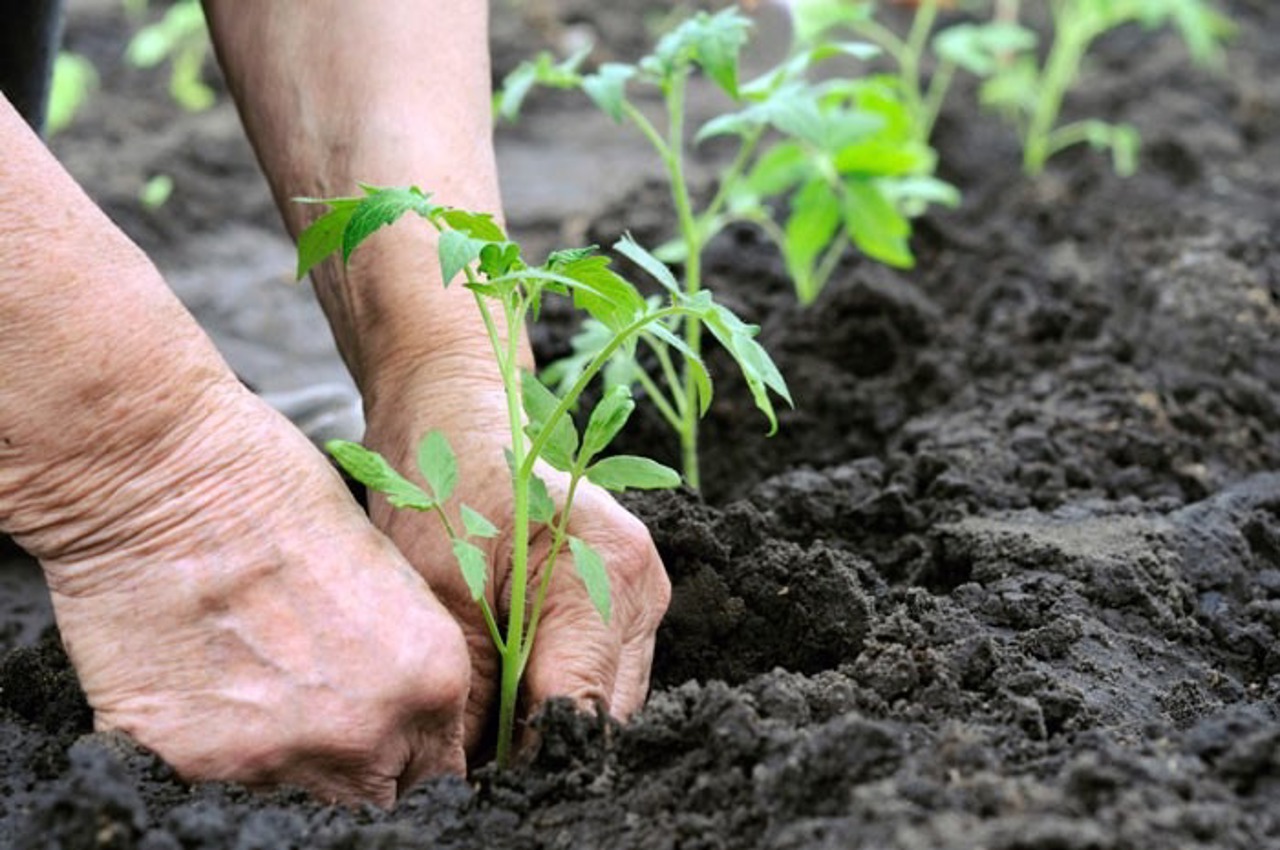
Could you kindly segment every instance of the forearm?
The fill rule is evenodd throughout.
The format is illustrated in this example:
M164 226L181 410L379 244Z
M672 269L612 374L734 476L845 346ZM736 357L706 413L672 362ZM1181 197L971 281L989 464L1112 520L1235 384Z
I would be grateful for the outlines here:
M109 503L126 481L103 479L101 469L145 466L149 457L173 440L195 398L233 383L230 371L142 253L102 214L33 134L8 102L0 98L0 313L0 525L37 555L67 545L68 537L93 531L74 527L76 500ZM60 518L49 507L56 502L73 511Z
M207 0L206 7L218 52L246 126L288 226L296 236L320 210L292 202L298 196L354 195L360 183L421 186L442 203L499 214L500 198L492 149L486 2L423 3L416 0L383 0L374 12L366 5L332 0ZM424 221L397 224L355 255L349 271L331 260L313 274L321 301L349 367L366 395L377 392L378 376L393 366L460 356L487 359L487 342L472 296L463 287L441 287L432 232Z

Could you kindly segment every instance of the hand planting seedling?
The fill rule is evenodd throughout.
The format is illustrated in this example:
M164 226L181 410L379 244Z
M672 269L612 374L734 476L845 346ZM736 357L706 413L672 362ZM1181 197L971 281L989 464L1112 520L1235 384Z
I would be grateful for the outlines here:
M930 203L957 203L956 191L932 177L936 159L928 145L916 139L908 115L896 95L878 80L835 79L815 84L808 79L814 67L835 57L869 58L879 51L870 44L832 42L816 36L799 42L786 61L747 84L739 81L739 58L752 24L735 7L714 14L698 13L658 40L653 52L635 64L606 63L592 73L582 72L586 51L558 63L546 53L510 73L496 103L500 115L513 120L534 85L583 91L613 120L634 125L658 153L667 172L680 235L657 253L665 260L682 262L684 296L695 299L702 290L702 253L709 241L732 222L754 222L779 246L801 303L812 303L851 244L875 260L901 267L912 266L910 217ZM610 379L638 382L680 439L684 475L691 486L698 486L698 376L689 367L701 353L702 320L684 315L672 327L695 358L685 358L683 371L673 368L669 341L656 341L657 378L621 356L610 371ZM717 191L701 209L696 209L684 164L690 145L712 137L737 138L738 153L719 174ZM702 71L731 99L732 109L708 121L691 140L686 127L686 94L693 72ZM608 334L589 324L574 341L575 355L554 368L549 378L567 389L583 365L597 355ZM656 88L664 104L665 128L660 129L628 97L629 85ZM767 202L781 199L790 212L781 225Z
M421 484L398 472L381 456L354 443L334 440L326 447L353 478L385 496L393 507L435 514L441 522L472 597L479 606L502 661L497 748L497 763L505 766L510 756L519 684L530 656L555 564L566 547L597 611L607 623L610 616L610 587L604 560L584 541L567 534L575 493L584 480L613 491L675 487L681 482L678 473L642 456L602 456L635 407L628 384L615 385L605 392L580 432L570 415L589 384L620 353L632 359L639 343L680 355L694 385L696 412L704 413L711 398L711 382L699 356L668 328L680 318L706 326L737 361L760 409L776 428L770 390L789 401L786 385L769 356L754 339L757 329L745 324L705 292L682 292L668 268L628 237L614 247L656 278L667 294L664 300L645 300L636 288L610 268L609 260L590 249L555 252L542 265L530 265L491 216L438 205L417 188L365 188L365 196L314 201L331 207L300 236L298 277L336 250L345 262L368 236L409 212L418 215L439 232L438 252L441 275L446 286L461 276L484 321L505 392L510 433L507 461L512 484L510 599L503 624L488 595L492 567L478 541L497 536L499 529L478 511L453 499L458 482L458 462L444 434L434 430L423 437L417 453ZM568 390L558 395L517 365L522 329L548 294L567 295L603 329L599 351L581 366ZM551 529L550 550L536 587L530 587L530 538L536 525ZM563 498L557 506L538 470L542 463L568 476ZM509 330L505 339L498 329L499 315Z

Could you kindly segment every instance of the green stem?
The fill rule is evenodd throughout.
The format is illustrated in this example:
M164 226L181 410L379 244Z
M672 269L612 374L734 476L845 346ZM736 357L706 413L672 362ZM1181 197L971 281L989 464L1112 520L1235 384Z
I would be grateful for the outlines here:
M923 0L917 10L901 56L901 74L903 95L907 100L909 109L913 117L918 141L927 142L928 138L926 114L927 106L921 91L921 63L928 37L931 32L938 13L938 0Z
M922 108L921 121L919 129L920 140L927 143L931 137L936 122L957 69L955 63L947 61L941 61L933 74Z
M637 367L636 374L637 381L648 396L650 400L670 426L675 429L681 427L682 421L681 414L677 412L661 391L660 387L653 380L643 369Z
M690 298L701 292L701 270L702 238L692 207L683 161L684 139L686 73L676 76L666 88L666 100L670 126L666 164L671 180L671 189L682 239L687 248L684 271L684 290ZM682 408L683 426L680 430L683 472L688 485L697 490L700 486L698 447L699 418L696 404L697 386L692 369L687 363L683 371L681 393L686 401ZM684 323L684 340L689 350L701 356L702 323L691 316Z
M527 480L532 473L533 464L541 454L561 418L566 415L585 389L618 349L633 335L641 331L645 326L668 317L690 315L690 309L673 306L643 316L620 330L591 360L568 391L564 393L557 407L547 416L542 428L531 443L523 465L517 467L519 475Z
M1075 76L1084 54L1093 37L1093 31L1060 10L1061 6L1054 4L1053 9L1056 35L1041 76L1040 93L1028 127L1024 145L1024 170L1031 176L1041 174L1051 153L1050 135L1060 112L1066 92Z
M837 267L845 248L845 243L842 239L838 238L831 242L820 259L813 276L813 291L808 299L803 302L807 305L812 303L823 289Z
M583 473L582 469L574 469L571 475L568 489L553 536L553 541L531 610L524 648L519 661L520 676L522 676L530 657L536 632L539 625L552 575L567 536L567 528L577 487Z
M650 344L658 360L668 386L674 393L673 398L676 408L682 417L689 401L678 390L680 383L677 372L672 361L667 345L660 341Z
M513 476L513 532L511 569L507 583L510 589L506 644L502 654L502 667L499 708L499 721L496 760L500 768L508 766L514 734L514 721L521 675L519 660L523 653L529 553L529 483L532 472L531 466L526 470L524 422L520 379L516 365L519 329L524 312L520 305L503 302L508 326L508 342L506 356L498 356L507 403L512 445L513 466L520 472ZM500 348L495 328L491 329L495 349ZM493 328L492 317L486 314L486 326Z
M745 137L733 162L721 173L716 194L701 215L700 220L708 221L716 216L724 206L733 187L758 147L766 128L762 126L751 130Z

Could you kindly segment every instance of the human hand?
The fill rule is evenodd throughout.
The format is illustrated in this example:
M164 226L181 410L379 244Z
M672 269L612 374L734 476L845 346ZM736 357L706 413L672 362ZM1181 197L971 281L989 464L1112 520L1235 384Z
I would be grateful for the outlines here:
M235 780L252 786L299 785L325 800L391 805L398 794L425 776L465 770L462 736L469 662L458 626L387 539L375 531L323 459L289 424L234 384L201 395L189 418L172 423L177 439L123 453L124 468L99 465L80 471L79 486L112 498L76 503L77 519L41 552L62 636L94 712L97 729L121 729L159 754L188 780ZM40 505L54 517L62 507L55 501Z
M604 624L565 552L555 568L523 683L523 705L530 714L551 696L567 696L586 709L598 707L623 720L641 706L647 693L656 631L669 602L670 584L646 527L599 488L582 481L576 493L568 532L588 543L603 557L611 578L612 618ZM502 453L510 440L505 397L493 364L481 358L440 357L396 379L394 391L381 384L369 406L366 444L401 469L414 469L414 453L423 434L432 428L443 430L452 443L460 468L455 501L479 510L502 530L488 545L489 562L498 566L487 587L488 600L500 622L508 609L512 516L510 476ZM435 516L392 509L383 498L374 495L370 508L374 523L394 541L460 623L471 654L472 677L465 735L468 752L479 751L496 709L500 661L480 609L472 599L451 552L450 542ZM531 586L535 586L546 568L551 544L550 529L539 527L530 541ZM554 500L562 501L568 477L549 469L539 470Z

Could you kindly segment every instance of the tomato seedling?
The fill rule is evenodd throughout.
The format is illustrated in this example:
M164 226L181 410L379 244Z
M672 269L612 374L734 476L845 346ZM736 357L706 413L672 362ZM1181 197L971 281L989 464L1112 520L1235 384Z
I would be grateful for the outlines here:
M814 39L801 41L782 63L750 82L740 83L740 55L752 22L733 7L714 14L697 13L658 40L652 53L634 64L607 63L590 73L581 70L589 50L559 62L547 53L521 65L508 76L496 102L499 115L514 120L533 86L581 90L613 120L632 125L647 139L665 166L678 225L678 239L656 252L665 260L683 263L683 293L692 298L702 291L702 254L710 239L734 222L754 222L779 247L801 303L812 303L851 244L875 260L901 267L912 266L910 217L930 203L957 203L957 191L932 177L936 158L927 144L916 140L908 117L895 94L877 80L809 80L813 68L836 57L867 59L879 52L873 45ZM636 381L680 439L684 476L693 487L699 486L696 375L675 370L660 345L655 376L628 362L615 365L610 377ZM713 137L736 137L739 150L719 174L715 194L699 210L687 179L685 163L690 146ZM686 112L688 83L695 71L702 71L729 99L729 107L690 137ZM575 355L552 370L549 380L571 381L581 364L593 357L606 335L590 325L574 340ZM664 103L665 127L659 127L627 97L632 86L656 89ZM680 332L687 350L701 354L702 322L695 317L683 317ZM790 210L780 225L770 200Z
M565 548L601 617L607 622L611 613L608 575L602 558L586 542L568 533L575 492L584 480L614 491L674 487L681 481L678 473L645 457L603 455L635 407L628 384L608 388L579 432L571 414L590 383L619 352L632 358L639 344L679 353L694 387L697 413L706 412L713 388L700 357L669 329L668 323L682 318L706 326L737 361L761 411L776 428L770 390L790 402L787 387L767 353L754 338L759 329L746 324L704 292L685 293L665 265L628 237L614 248L656 278L667 297L647 301L632 284L611 269L609 259L589 249L554 252L541 265L531 265L490 215L437 205L419 188L366 188L362 197L303 199L330 207L299 236L299 279L319 261L339 250L344 262L372 233L411 212L437 230L440 274L445 286L460 278L472 295L484 322L506 395L510 441L506 457L511 476L513 514L509 576L510 598L503 623L491 597L492 564L478 541L497 536L497 525L469 506L457 503L458 464L446 436L435 430L424 436L416 452L421 483L397 471L382 456L355 443L332 440L326 448L353 478L386 497L393 507L436 514L452 543L453 553L473 599L479 605L502 662L496 761L505 766L510 756L519 684L531 653L554 567ZM557 394L517 365L524 322L536 315L546 294L566 295L605 331L598 352L579 369L568 391ZM536 588L530 586L529 547L533 526L550 527L552 544ZM537 470L540 462L568 476L562 503L557 505ZM505 340L497 330L499 314L508 330Z
M1023 147L1023 168L1030 176L1041 173L1050 157L1071 146L1082 144L1111 151L1114 170L1121 175L1131 175L1136 169L1140 137L1133 126L1090 118L1059 125L1059 116L1066 94L1076 83L1088 51L1098 38L1124 25L1135 23L1151 28L1173 24L1178 30L1195 62L1214 65L1222 61L1222 42L1232 30L1231 22L1202 0L1053 0L1049 4L1052 20L1051 43L1042 64L1037 58L1034 42L1019 50L1014 60L1001 64L983 84L981 95L983 103L1000 111L1017 127Z

